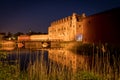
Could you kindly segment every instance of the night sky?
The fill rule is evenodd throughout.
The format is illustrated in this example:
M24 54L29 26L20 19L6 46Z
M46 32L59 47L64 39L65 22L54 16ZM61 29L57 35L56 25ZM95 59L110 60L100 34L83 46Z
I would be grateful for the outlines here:
M30 29L33 31L38 32L42 32L47 33L48 28L50 25L50 23L54 21L65 17L68 16L72 15L73 12L80 14L84 13L88 16L89 15L91 15L108 10L112 8L120 7L120 0L0 0L0 32L10 32L14 33L19 32L27 33Z

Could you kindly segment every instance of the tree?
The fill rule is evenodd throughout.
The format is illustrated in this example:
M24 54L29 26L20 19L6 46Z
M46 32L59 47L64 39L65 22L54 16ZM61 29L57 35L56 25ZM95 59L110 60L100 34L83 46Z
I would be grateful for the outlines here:
M24 33L20 32L18 32L13 35L16 37L22 35L24 35Z

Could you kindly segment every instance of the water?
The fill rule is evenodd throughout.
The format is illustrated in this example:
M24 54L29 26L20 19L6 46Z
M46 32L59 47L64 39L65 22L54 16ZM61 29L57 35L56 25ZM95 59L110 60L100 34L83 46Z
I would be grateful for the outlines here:
M39 50L36 50L32 51L34 50L22 49L18 49L10 51L4 51L7 53L7 57L8 58L4 59L1 60L5 62L6 61L10 62L8 63L11 64L15 64L16 60L17 62L18 63L20 67L20 71L26 70L27 69L29 64L33 65L36 60L40 61L41 56L41 52L43 51ZM43 58L46 63L48 60L47 61L48 57L48 51L44 51Z

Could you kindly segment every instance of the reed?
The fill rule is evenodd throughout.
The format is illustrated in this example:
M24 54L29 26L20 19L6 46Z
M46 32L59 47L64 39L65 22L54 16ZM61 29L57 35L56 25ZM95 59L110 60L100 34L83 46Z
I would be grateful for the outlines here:
M46 65L43 60L43 56L42 57L41 55L41 59L40 61L36 61L33 65L29 65L28 71L29 79L30 80L82 80L87 79L85 80L89 79L93 79L100 80L100 79L102 80L101 76L95 74L88 71L82 70L84 71L80 71L74 72L71 68L64 65L59 64L56 62L49 60L49 65ZM44 52L41 54L43 55Z
M93 74L101 76L104 80L119 80L120 78L120 53L119 55L120 51L120 48L118 47L106 44L102 44L101 43L97 44L84 44L80 45L82 44L73 45L75 46L71 49L69 50L76 52L74 51L78 52L76 53L81 52L85 55L91 56L91 65L92 63L91 67L89 67L87 71L91 72L89 73L95 73Z

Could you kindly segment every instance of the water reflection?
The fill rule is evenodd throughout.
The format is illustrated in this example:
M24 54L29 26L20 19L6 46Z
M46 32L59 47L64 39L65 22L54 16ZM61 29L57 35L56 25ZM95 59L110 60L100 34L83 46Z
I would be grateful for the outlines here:
M13 50L14 50L16 46L16 45L14 41L4 41L0 42L0 50L10 50L8 51Z
M77 69L81 70L85 69L83 70L87 70L90 63L89 64L90 58L89 56L81 55L74 53L68 50L63 49L59 50L60 49L56 50L58 49L54 50L48 50L49 54L48 55L50 60L52 60L58 63L68 67L72 69L73 71L77 71Z
M0 49L1 50L6 50L10 51L15 49L15 47L13 46L5 46L1 48Z

